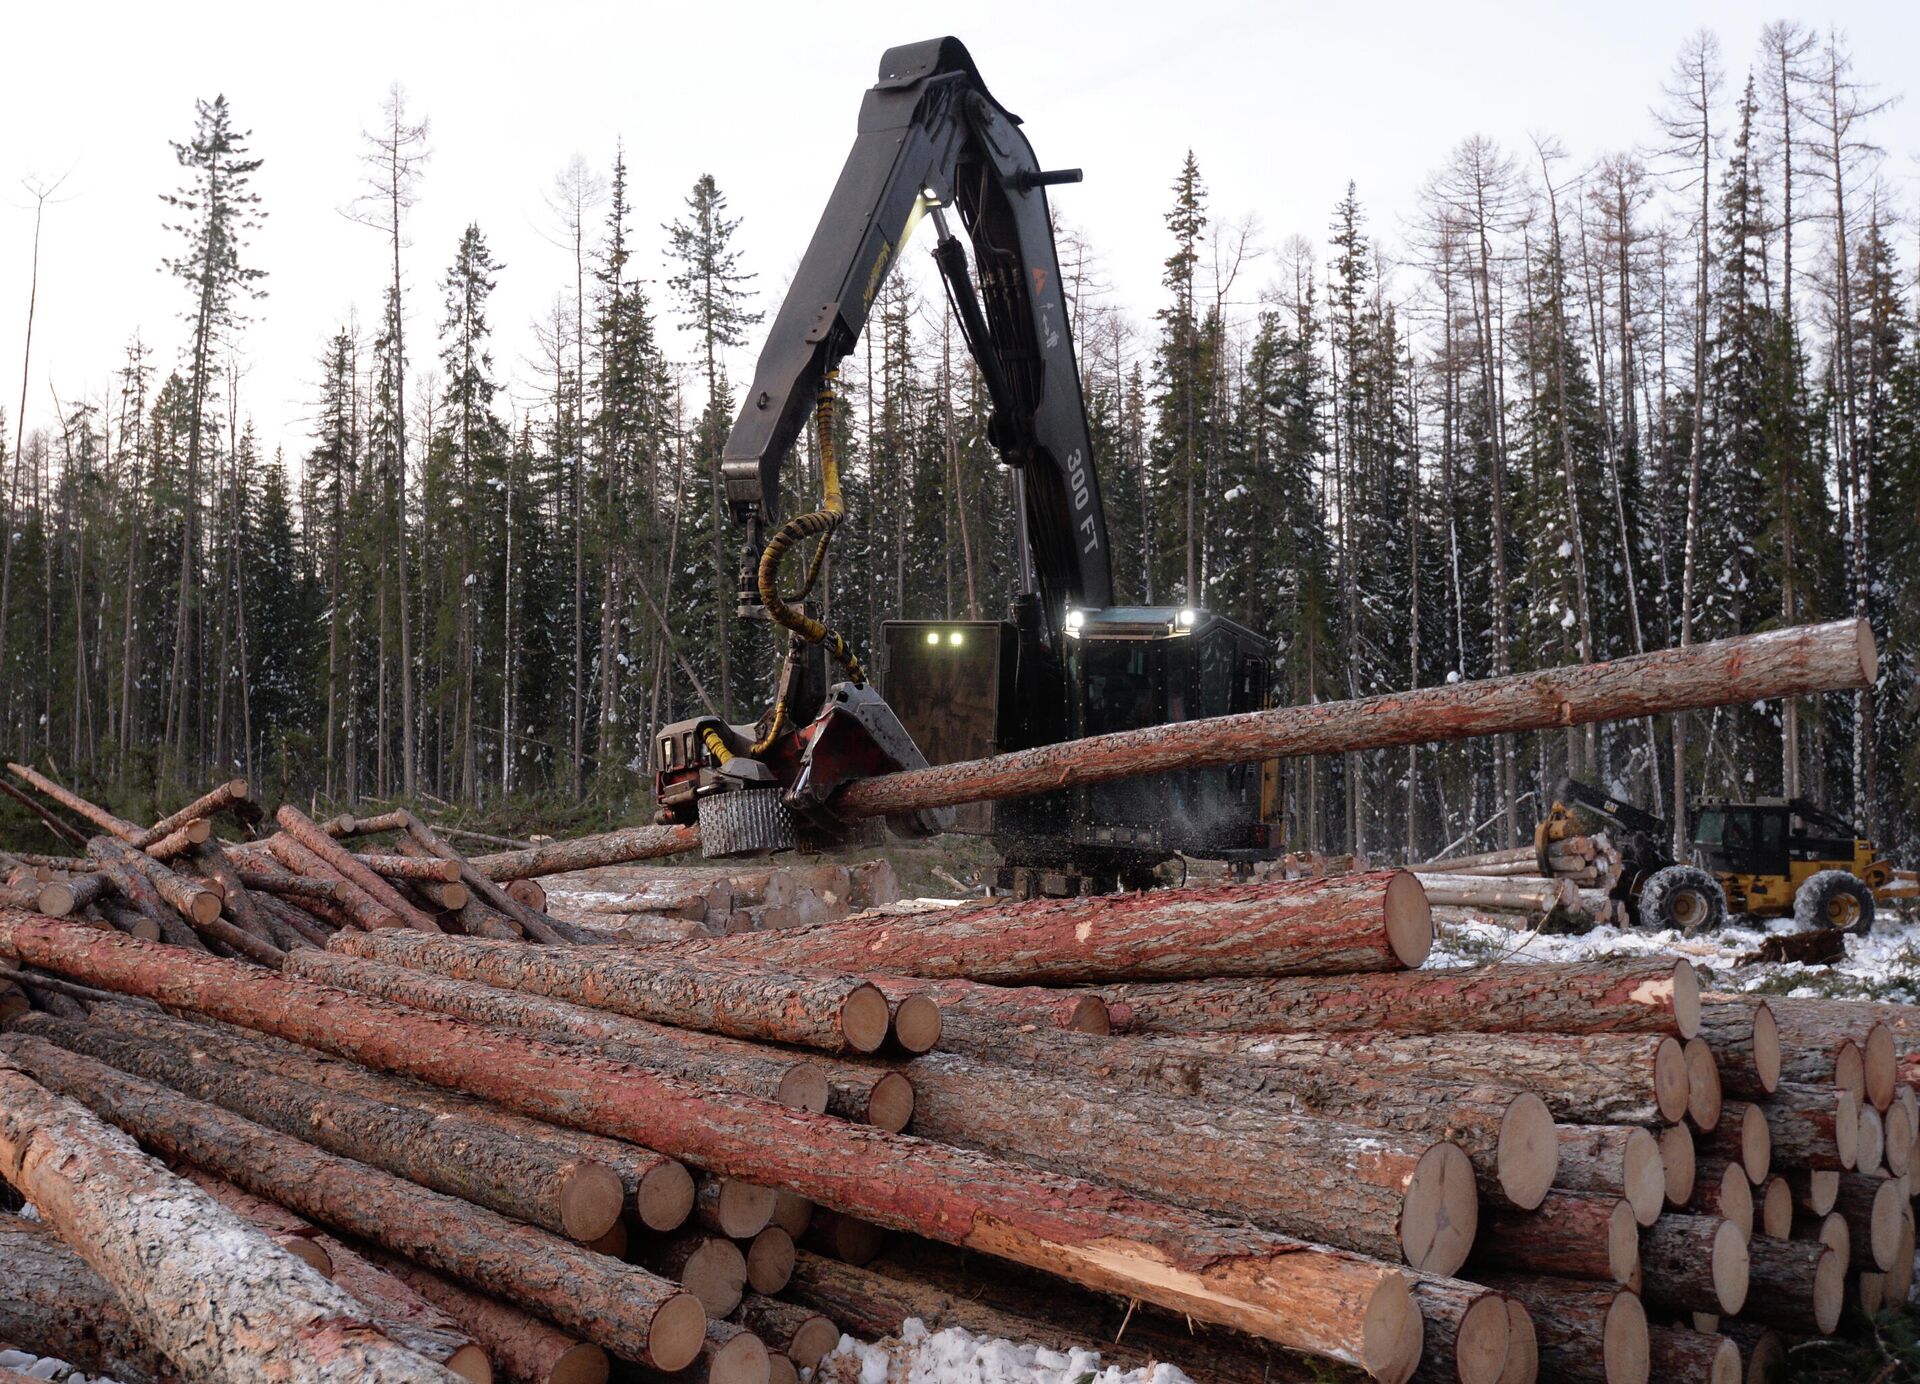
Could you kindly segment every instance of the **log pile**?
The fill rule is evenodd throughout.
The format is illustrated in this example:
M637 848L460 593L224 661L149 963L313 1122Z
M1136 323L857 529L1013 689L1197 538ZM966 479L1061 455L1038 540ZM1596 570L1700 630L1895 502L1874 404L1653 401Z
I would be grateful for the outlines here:
M1621 873L1623 857L1606 834L1551 833L1549 828L1566 825L1556 821L1543 826L1540 842L1533 846L1431 860L1414 867L1445 922L1482 918L1519 928L1548 925L1577 929L1598 925L1625 926L1629 921L1625 904L1611 895Z

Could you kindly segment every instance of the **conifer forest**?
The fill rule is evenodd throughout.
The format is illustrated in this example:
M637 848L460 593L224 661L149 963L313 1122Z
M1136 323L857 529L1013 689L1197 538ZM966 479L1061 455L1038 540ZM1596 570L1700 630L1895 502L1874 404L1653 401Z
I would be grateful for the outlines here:
M1920 855L1920 306L1910 151L1881 149L1876 120L1898 93L1893 55L1850 52L1844 35L1784 22L1689 40L1662 89L1622 96L1647 111L1639 144L1609 152L1462 135L1419 186L1417 217L1375 217L1357 185L1311 225L1259 227L1258 189L1210 185L1206 147L1164 170L1164 272L1149 313L1122 305L1101 273L1100 229L1055 219L1123 602L1206 605L1273 639L1278 699L1303 704L1571 664L1847 615L1868 617L1880 642L1880 681L1866 692L1543 734L1289 762L1282 768L1289 847L1411 860L1520 842L1569 772L1667 815L1697 795L1804 795L1850 817L1893 857ZM501 321L490 298L504 274L481 223L444 245L410 237L409 211L433 186L425 117L400 90L364 118L363 185L339 193L392 250L350 321L312 323L310 435L264 437L239 387L253 299L292 267L262 260L255 231L276 212L253 184L276 150L250 134L248 111L213 93L131 138L172 139L179 175L161 194L180 317L127 341L56 402L6 398L0 596L0 741L106 801L168 800L226 774L318 803L582 804L610 821L646 819L653 731L705 708L750 721L768 701L778 648L765 625L734 616L741 539L719 492L719 456L745 384L727 366L758 345L786 267L748 262L724 185L698 175L669 226L635 217L632 166L617 147L572 164L543 195L564 213L570 269L544 321ZM1012 482L986 439L986 395L938 284L913 271L889 278L843 378L840 424L849 514L819 588L832 622L873 662L887 618L1000 618L1017 582ZM786 471L790 497L819 487L804 439ZM508 370L538 381L535 407L506 398ZM23 323L0 323L12 363Z

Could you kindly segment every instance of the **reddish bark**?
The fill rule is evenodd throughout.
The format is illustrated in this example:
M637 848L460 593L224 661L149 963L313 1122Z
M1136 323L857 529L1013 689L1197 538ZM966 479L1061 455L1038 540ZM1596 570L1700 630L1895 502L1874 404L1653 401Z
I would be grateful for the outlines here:
M1846 620L1725 639L1600 663L1525 673L1487 681L1454 683L1355 701L1318 703L1113 733L983 759L901 772L853 783L836 795L834 808L849 817L879 816L947 805L1001 799L1168 771L1253 763L1270 758L1327 754L1555 728L1870 685L1878 668L1873 636L1865 620Z
M30 786L123 842L135 839L144 829L111 813L25 765L9 762L6 768Z
M398 917L411 929L436 934L442 930L432 918L415 906L387 881L363 865L292 804L283 803L275 816L281 830L325 862L340 876L356 886Z
M1096 995L1053 990L1035 986L1006 987L961 980L936 980L871 972L863 977L878 986L894 1004L910 996L923 996L939 1004L943 1023L984 1024L994 1027L1026 1025L1104 1035L1112 1031L1106 1004Z
M1332 974L1418 966L1433 939L1430 912L1416 880L1402 871L1328 878L982 905L908 917L868 916L767 933L751 933L657 949L662 952L748 958L797 968L825 966L907 975L1015 984L1062 984L1240 975Z
M311 896L311 903L328 903L344 912L350 925L370 931L406 927L406 921L400 913L340 873L333 866L290 835L277 833L266 840L267 850L292 873L328 883L332 887L327 897Z
M251 799L246 779L233 779L219 786L191 803L136 834L129 843L139 849L144 849L194 820L209 819L221 812L230 810Z
M1623 1284L1631 1283L1640 1271L1638 1228L1631 1205L1622 1198L1595 1197L1557 1191L1550 1193L1538 1209L1530 1212L1491 1211L1482 1221L1473 1252L1474 1263L1490 1268Z
M1158 984L1116 984L1101 987L1100 996L1127 1007L1131 1016L1122 1031L1133 1033L1231 1032L1239 1033L1368 1031L1425 1034L1461 1031L1568 1034L1657 1033L1692 1038L1700 1016L1697 979L1689 962L1659 958L1546 965L1497 964L1488 966L1307 978L1203 980Z
M498 884L474 867L411 814L404 814L406 830L410 838L432 855L455 865L461 879L477 898L518 925L529 936L549 944L584 941L583 935L571 925L562 923L512 897Z
M1072 1178L1027 1171L991 1158L736 1096L719 1099L694 1086L534 1040L223 962L17 913L0 912L0 952L101 985L307 1043L374 1066L480 1095L521 1113L640 1142L713 1171L785 1188L825 1206L1037 1267L1092 1287L1127 1294L1364 1367L1382 1379L1407 1379L1419 1356L1419 1317L1404 1279L1385 1265L1155 1205Z
M0 1047L19 1065L171 1157L184 1159L301 1215L369 1240L546 1313L554 1320L628 1358L678 1369L695 1355L704 1316L695 1301L642 1271L453 1197L445 1196L312 1146L31 1037L7 1036Z

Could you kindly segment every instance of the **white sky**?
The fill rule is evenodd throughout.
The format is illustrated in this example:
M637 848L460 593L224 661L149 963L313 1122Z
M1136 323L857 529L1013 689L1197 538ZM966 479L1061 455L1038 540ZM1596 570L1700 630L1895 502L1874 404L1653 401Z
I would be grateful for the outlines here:
M994 94L1023 118L1043 164L1085 167L1087 182L1054 193L1063 217L1091 237L1119 299L1144 318L1157 302L1168 187L1187 146L1196 149L1218 221L1256 211L1271 244L1299 232L1321 243L1334 201L1354 178L1375 228L1393 238L1421 180L1465 134L1484 131L1513 148L1538 131L1558 135L1575 161L1652 138L1648 109L1686 33L1705 25L1720 35L1734 91L1772 9L1726 2L1264 4L1195 0L1102 3L834 4L463 3L457 6L339 0L319 10L260 4L23 4L8 14L9 71L0 85L0 401L11 433L18 397L32 217L18 177L68 173L60 204L48 207L26 415L30 426L52 421L52 395L103 397L129 335L140 330L163 369L179 359L185 290L156 266L176 249L157 196L181 180L167 140L190 137L194 99L224 91L265 166L254 182L270 216L246 256L272 276L241 339L243 414L254 417L266 445L304 456L320 346L351 312L371 330L384 281L384 239L337 214L358 190L360 134L395 79L432 124L432 151L406 257L416 364L441 313L438 284L464 224L478 220L503 268L492 308L496 364L522 402L532 398L532 330L572 277L543 198L553 176L576 152L603 170L624 136L644 273L656 274L667 221L698 174L712 171L743 223L738 243L766 298L785 285L850 145L857 106L885 47L952 31L966 41ZM1862 77L1895 92L1920 48L1920 5L1910 0L1819 0L1793 17L1848 33ZM1876 124L1891 176L1910 193L1920 153L1920 105L1907 101ZM751 352L735 361L735 379L750 375Z

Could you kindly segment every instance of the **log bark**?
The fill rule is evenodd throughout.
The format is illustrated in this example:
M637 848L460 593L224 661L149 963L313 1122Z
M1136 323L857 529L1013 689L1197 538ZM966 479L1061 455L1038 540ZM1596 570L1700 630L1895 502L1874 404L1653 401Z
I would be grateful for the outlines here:
M232 861L218 842L209 841L197 847L191 857L190 866L218 886L222 893L223 909L236 925L256 935L272 939L277 931L291 930L267 914L246 887Z
M701 848L698 828L690 826L642 826L473 857L469 863L495 882L537 877L693 852Z
M1404 1380L1419 1357L1420 1322L1404 1277L1376 1262L1212 1221L1067 1178L1028 1172L1000 1161L736 1096L718 1099L696 1087L549 1044L315 985L19 913L0 912L0 952L92 983L313 1045L370 1065L479 1095L524 1114L639 1142L712 1171L766 1183L915 1234L963 1244L1103 1290L1123 1293L1365 1368L1381 1379Z
M1567 1190L1598 1196L1625 1198L1640 1226L1652 1225L1666 1204L1667 1181L1659 1141L1644 1128L1622 1125L1562 1125L1558 1127L1558 1164L1554 1184Z
M921 1137L1016 1158L1056 1172L1069 1168L1145 1196L1448 1276L1463 1265L1472 1244L1479 1206L1471 1166L1461 1149L1450 1143L1257 1108L1230 1109L1003 1068L948 1054L935 1054L905 1064L915 1089L915 1130Z
M1782 1047L1777 1022L1769 1002L1739 997L1739 1003L1718 1002L1702 1006L1699 1036L1710 1044L1718 1062L1724 1092L1745 1100L1760 1100L1775 1091L1781 1079Z
M314 981L504 1029L589 1045L594 1051L690 1081L817 1113L828 1109L831 1095L829 1072L841 1067L734 1039L671 1028L603 1010L443 977L331 951L294 958L287 971ZM852 1067L856 1087L871 1094L885 1079L885 1074Z
M221 919L222 895L175 873L163 863L107 837L96 837L89 841L89 851L102 860L115 862L130 876L136 872L144 876L162 900L204 938L232 948L260 964L277 970L286 956L280 948Z
M1470 1157L1480 1190L1497 1202L1525 1210L1537 1206L1553 1183L1558 1154L1554 1120L1540 1096L1515 1086L1373 1074L1362 1065L1339 1060L1322 1064L1273 1062L1257 1056L1192 1052L1171 1041L960 1026L949 1035L948 1046L979 1061L1225 1107L1246 1104L1454 1142Z
M277 868L269 868L270 862L261 862L255 857L247 857L237 872L242 882L249 889L306 899L317 899L338 903L344 892L340 884L330 874L325 877L311 876Z
M1749 1291L1749 1259L1747 1239L1737 1226L1718 1217L1699 1215L1665 1215L1644 1233L1641 1249L1644 1301L1657 1310L1680 1313L1701 1311L1736 1317L1745 1305Z
M1501 1273L1485 1275L1487 1285L1522 1303L1530 1312L1535 1328L1541 1377L1571 1384L1649 1384L1649 1329L1640 1298L1628 1289L1573 1280Z
M1101 987L1101 997L1128 1006L1127 1033L1227 1032L1231 1033L1360 1031L1432 1034L1463 1030L1563 1034L1654 1033L1693 1038L1700 1016L1697 979L1689 962L1660 959L1542 965L1509 964L1318 978L1204 980L1159 984L1120 984Z
M1781 1240L1759 1235L1749 1245L1749 1299L1743 1315L1754 1321L1793 1332L1829 1335L1837 1328L1845 1298L1846 1263L1835 1251L1818 1241Z
M1739 1346L1730 1338L1717 1333L1706 1333L1682 1327L1656 1326L1649 1328L1650 1377L1666 1384L1742 1384L1742 1356Z
M1834 1089L1831 1085L1804 1085L1783 1082L1764 1106L1770 1131L1771 1165L1789 1169L1851 1170L1856 1163L1859 1123L1857 1098L1852 1092Z
M45 1224L0 1215L0 1276L8 1290L0 1293L0 1340L37 1356L58 1358L88 1373L111 1376L122 1384L175 1384L179 1377L172 1363L141 1334L109 1285Z
M469 1384L492 1384L493 1370L484 1349L451 1316L407 1285L330 1237L323 1237L323 1244L334 1265L334 1282L367 1308L384 1331L412 1351L444 1367Z
M140 835L144 829L102 808L25 765L9 761L7 769L30 786L121 841L131 841Z
M363 1245L359 1250L370 1262L452 1317L486 1352L503 1384L605 1384L609 1371L608 1357L600 1346L583 1341L515 1307L470 1290L406 1259Z
M119 1033L99 1032L92 1026L36 1014L13 1028L223 1109L317 1147L577 1241L596 1241L617 1221L625 1195L621 1180L611 1168L579 1155L569 1142L548 1143L508 1136L489 1123L460 1115L391 1104L274 1075L255 1064L230 1064Z
M189 1165L181 1165L176 1171L262 1234L307 1263L324 1277L334 1279L335 1265L330 1246L318 1228L277 1204L254 1196L210 1174Z
M1499 1084L1537 1092L1556 1118L1574 1122L1652 1124L1677 1122L1687 1114L1689 1086L1684 1050L1676 1039L1655 1035L1604 1035L1573 1037L1526 1034L1446 1034L1411 1036L1356 1033L1320 1037L1294 1034L1141 1039L1170 1054L1237 1055L1274 1067L1288 1065L1327 1070L1343 1067L1387 1079Z
M327 925L306 909L271 894L263 893L254 896L261 909L275 919L284 927L316 948L323 948L331 933Z
M456 1127L473 1123L484 1125L498 1138L523 1142L530 1147L562 1150L570 1161L604 1165L619 1177L629 1206L645 1229L664 1233L680 1226L691 1212L694 1190L691 1176L680 1163L637 1145L544 1123L499 1109L483 1101L365 1068L279 1039L222 1024L192 1022L119 1003L94 1010L91 1023L106 1031L166 1045L216 1061L389 1105L407 1107L449 1120Z
M1096 897L997 902L909 917L869 916L657 948L657 953L714 955L803 969L831 967L1002 984L1065 984L1246 975L1334 974L1414 968L1424 960L1433 940L1430 910L1416 879L1402 871L1308 880L1200 887Z
M437 934L441 931L437 923L379 875L365 867L293 804L283 803L274 818L283 832L325 862L336 873L357 887L395 915L410 929Z
M1490 1211L1483 1217L1473 1251L1473 1264L1496 1270L1520 1271L1628 1285L1640 1271L1638 1228L1632 1207L1624 1198L1597 1197L1554 1190L1534 1212Z
M943 1025L972 1024L976 1030L1028 1026L1100 1035L1113 1031L1107 1006L1097 994L1065 992L1034 986L998 986L957 979L938 980L871 972L862 977L879 987L893 1005L911 996L926 997L939 1005Z
M159 1349L189 1379L249 1384L272 1378L446 1384L453 1376L394 1342L369 1322L363 1308L304 1263L255 1233L199 1189L165 1171L124 1135L33 1079L9 1057L0 1059L0 1173L34 1203L40 1214L112 1289L139 1335Z
M89 838L87 845L89 854L112 881L115 889L131 906L151 921L168 943L202 951L206 949L194 931L162 898L151 880L132 862L131 853L110 837Z
M460 869L456 862L429 855L415 856L400 854L375 854L357 853L352 857L373 872L387 878L420 881L454 882L460 879Z
M232 779L147 828L138 832L129 843L138 849L144 849L195 820L208 819L250 801L249 787L245 779Z
M851 817L879 816L960 803L995 800L1168 771L1251 763L1270 758L1334 753L1563 727L1869 685L1878 673L1873 635L1865 620L1847 620L1726 639L1605 662L1425 688L1355 701L1317 703L1109 734L982 759L889 774L851 784L834 797L834 810Z
M1457 874L1416 874L1430 902L1437 906L1483 908L1543 914L1575 907L1578 901L1578 891L1571 882L1555 879L1492 878Z
M401 914L340 873L328 862L290 835L277 833L266 840L267 851L292 873L329 884L329 897L316 894L305 896L309 903L323 903L343 910L353 926L369 931L404 928L408 924Z
M683 1367L696 1353L705 1318L695 1300L637 1269L463 1201L409 1183L360 1163L326 1153L301 1141L28 1036L0 1037L0 1051L44 1083L80 1101L167 1155L188 1161L304 1216L460 1277L482 1290L510 1296L625 1357L671 1368Z
M786 1043L832 1053L877 1051L886 1040L892 1018L886 998L876 987L850 976L827 974L801 975L726 959L612 954L602 949L546 948L471 938L424 938L396 930L379 934L338 934L328 945L336 952L609 1010L634 1018L743 1039Z

